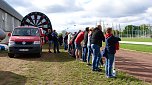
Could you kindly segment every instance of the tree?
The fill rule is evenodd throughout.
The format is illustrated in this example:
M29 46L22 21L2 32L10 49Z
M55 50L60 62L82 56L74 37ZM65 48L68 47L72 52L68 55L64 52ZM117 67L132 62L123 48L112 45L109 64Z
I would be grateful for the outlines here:
M131 25L127 25L123 31L123 34L126 34L128 36L134 37L138 34L137 31L140 31L140 27L139 26Z

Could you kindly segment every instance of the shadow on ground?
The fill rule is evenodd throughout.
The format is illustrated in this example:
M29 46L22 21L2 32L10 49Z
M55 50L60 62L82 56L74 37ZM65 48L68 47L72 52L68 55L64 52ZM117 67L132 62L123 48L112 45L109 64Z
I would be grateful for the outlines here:
M148 82L152 82L152 66L150 65L145 64L141 62L136 62L135 60L129 59L125 59L127 58L117 56L117 57L116 61L117 59L116 64L118 65L116 65L118 69L122 70L140 79Z
M12 72L6 71L0 71L0 85L25 85L27 78L24 76L16 74Z
M44 52L43 51L42 56L43 57L37 58L37 56L33 55L20 55L16 56L16 59L20 59L30 61L36 61L49 62L67 62L75 60L73 57L69 56L67 52L56 53L52 53Z

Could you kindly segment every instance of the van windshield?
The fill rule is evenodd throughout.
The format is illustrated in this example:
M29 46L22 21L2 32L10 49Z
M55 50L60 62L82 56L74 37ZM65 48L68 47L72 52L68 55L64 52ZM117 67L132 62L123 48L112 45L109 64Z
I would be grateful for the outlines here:
M38 29L36 28L15 28L12 34L14 36L39 36L40 35Z

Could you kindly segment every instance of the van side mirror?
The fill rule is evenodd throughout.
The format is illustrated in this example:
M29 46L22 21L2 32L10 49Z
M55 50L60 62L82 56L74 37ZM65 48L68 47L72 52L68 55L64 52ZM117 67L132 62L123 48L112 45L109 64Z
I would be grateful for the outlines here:
M12 33L10 31L8 34L9 38L10 37Z

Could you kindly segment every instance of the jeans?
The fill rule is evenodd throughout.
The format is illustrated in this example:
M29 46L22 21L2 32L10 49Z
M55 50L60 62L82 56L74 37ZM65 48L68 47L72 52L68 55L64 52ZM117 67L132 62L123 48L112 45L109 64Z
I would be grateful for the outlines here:
M64 50L68 50L66 49L68 48L67 41L64 41Z
M87 46L88 50L87 61L87 63L90 63L90 58L92 51L91 46L89 45Z
M93 70L99 69L98 68L99 62L101 58L100 48L101 47L95 44L91 44L91 46L93 53L93 58L94 56L93 60L93 64L92 66Z
M59 45L58 41L53 41L54 45L54 53L56 53L56 49L58 53L59 51Z
M87 51L87 46L84 46L83 49L82 56L83 62L86 62L87 60L87 55L88 49Z
M114 54L109 54L108 52L106 59L106 67L105 65L106 76L107 76L111 77L112 75L112 67L114 60Z
M72 48L71 44L68 44L68 52L70 53L72 49Z

